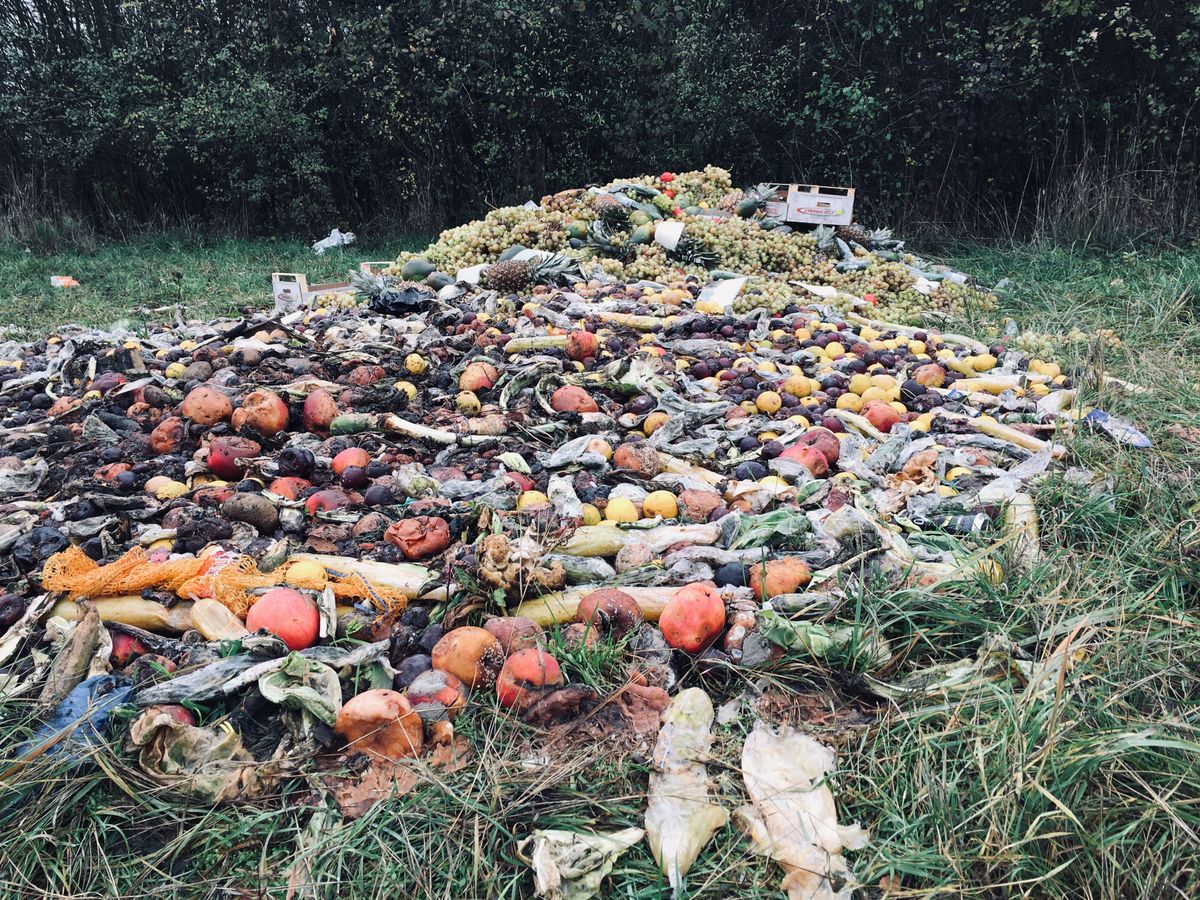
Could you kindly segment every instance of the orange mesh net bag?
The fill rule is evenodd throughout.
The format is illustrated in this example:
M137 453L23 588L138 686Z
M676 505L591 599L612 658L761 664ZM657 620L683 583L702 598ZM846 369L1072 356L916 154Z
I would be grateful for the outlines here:
M201 559L187 558L152 563L143 549L134 547L117 560L107 565L100 566L75 545L48 558L43 568L42 583L45 590L66 593L70 599L90 598L136 594L148 588L175 591L200 571L207 561Z
M407 595L398 589L382 587L355 573L334 571L323 567L319 573L307 574L290 562L269 573L261 573L252 557L215 554L204 559L190 557L153 563L142 548L133 548L111 564L100 566L76 546L49 557L44 566L42 581L45 590L65 593L72 599L128 595L150 588L170 591L187 599L213 598L243 620L255 600L254 591L283 584L319 591L329 586L339 602L368 602L382 611L394 611L407 605Z

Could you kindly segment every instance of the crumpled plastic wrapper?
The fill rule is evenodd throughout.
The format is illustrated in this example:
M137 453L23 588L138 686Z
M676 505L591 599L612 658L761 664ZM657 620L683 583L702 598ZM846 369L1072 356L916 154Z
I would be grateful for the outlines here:
M641 828L629 828L609 833L590 833L559 830L538 830L517 844L518 856L534 869L536 896L548 900L586 900L599 894L602 880L611 872L617 858L626 850L641 840L645 833Z
M835 769L833 751L808 735L786 727L776 733L760 720L746 740L741 757L742 774L752 803L737 810L736 818L758 853L774 859L786 872L782 885L790 900L851 900L855 883L841 854L843 849L860 849L868 843L869 835L858 825L839 826L833 795L825 777Z
M240 735L231 729L192 726L181 722L169 713L151 709L134 721L130 728L130 742L139 749L138 762L143 771L151 778L161 784L212 804L252 799L262 795L274 780L244 747Z
M300 710L332 726L342 705L341 686L336 672L328 666L305 658L297 653L290 653L280 668L261 677L258 682L259 691L266 700L289 709Z
M677 897L684 878L706 843L729 819L728 811L710 801L708 772L705 764L713 739L711 729L715 714L711 700L701 688L687 688L675 696L665 713L654 752L654 770L649 779L649 797L646 815L646 830L652 853Z

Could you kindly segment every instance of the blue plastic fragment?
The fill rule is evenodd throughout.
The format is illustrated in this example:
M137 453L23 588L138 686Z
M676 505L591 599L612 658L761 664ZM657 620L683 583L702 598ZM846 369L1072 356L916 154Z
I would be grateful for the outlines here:
M103 743L108 733L111 713L119 706L128 702L134 692L134 687L127 678L111 675L97 675L85 680L75 687L56 708L50 718L38 728L31 740L22 746L19 757L33 752L58 738L62 738L45 749L46 754L66 754L73 759L78 759L89 750Z
M1129 421L1112 416L1100 409L1095 409L1083 416L1083 422L1094 429L1107 435L1119 443L1124 443L1139 449L1151 448L1152 444L1150 439Z

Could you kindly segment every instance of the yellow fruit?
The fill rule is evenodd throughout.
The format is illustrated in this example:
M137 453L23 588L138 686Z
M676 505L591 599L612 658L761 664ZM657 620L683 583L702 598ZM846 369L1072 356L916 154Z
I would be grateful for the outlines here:
M758 371L763 373L770 374L777 373L779 370L775 363L769 360L767 360L759 363L757 367Z
M194 350L198 347L197 341L189 340L184 340L178 345L178 349L187 352Z
M846 352L844 347L840 342L834 341L827 345L825 349L828 356L833 359L838 359L844 356Z
M533 506L537 506L545 504L549 502L548 497L541 491L531 490L533 491L525 491L517 498L516 508L518 511Z
M757 439L762 443L777 439L780 435L774 431L764 431L757 436Z
M916 431L926 433L930 430L934 416L934 413L924 413L910 423L909 427L911 431Z
M947 485L939 485L936 489L936 493L940 496L946 498L957 496L959 492L953 488Z
M637 506L629 498L615 498L609 500L605 510L605 517L608 521L628 523L636 522L638 518Z
M419 375L425 372L427 368L427 361L420 354L414 353L406 355L405 362L405 368L411 375Z
M669 417L667 413L660 411L654 411L649 413L643 423L643 430L646 436L650 436L667 422Z
M816 406L820 404L820 401L817 397L807 396L800 399L800 405L803 407L808 408Z
M758 410L764 413L773 414L781 408L782 404L782 400L779 394L774 391L763 391L756 399L755 404Z
M867 390L872 387L872 381L871 377L865 374L855 374L849 379L848 387L850 391L861 396Z
M173 362L166 367L164 374L168 379L176 380L183 377L186 367L181 362Z
M860 395L863 404L879 400L888 400L888 392L882 388L875 386L868 386Z
M804 327L795 332L795 339L799 342L812 339L812 332Z
M600 524L602 520L600 512L595 506L589 503L582 504L583 516L583 524L590 526Z
M970 358L973 369L977 372L986 372L991 370L997 365L997 361L996 357L990 354L981 354Z
M739 406L749 415L754 415L758 413L758 408L754 402L746 400L740 403Z
M796 397L801 398L807 397L812 393L812 389L810 381L807 377L800 375L793 375L784 381L781 387L784 392Z
M770 475L772 476L766 476L759 480L759 484L766 489L777 495L782 493L788 491L790 487L784 479L778 476Z
M926 346L925 342L916 340L910 340L908 343L908 349L910 353L917 354L922 354L926 352Z
M1040 397L1048 395L1050 393L1050 389L1045 384L1038 383L1030 385L1029 391L1036 396Z
M905 405L898 401L889 401L889 405L899 414L903 416L909 411Z
M788 418L788 423L799 427L807 429L811 424L809 420L803 416L797 415L793 415Z
M947 471L944 479L948 481L953 481L961 477L971 475L972 473L970 469L962 466L956 466Z
M846 410L857 413L861 411L863 407L863 399L855 394L848 392L837 397L836 408Z
M746 373L751 371L755 368L755 364L752 359L744 357L740 357L733 362L732 369L737 372Z
M678 504L675 495L669 491L661 490L652 492L643 500L642 509L645 518L661 517L665 519L672 519L678 517Z
M614 451L609 443L605 440L601 438L594 438L586 444L586 450L596 453L602 456L607 460L611 460Z
M725 312L724 307L719 303L713 300L703 300L697 302L694 306L695 311L708 315L720 315Z
M878 387L886 389L890 389L898 386L895 378L890 375L884 374L872 375L870 379L872 385Z
M416 399L417 393L416 387L410 382L402 380L403 381L397 381L394 385L395 389L404 393L410 402Z
M324 566L317 562L310 560L300 560L288 565L285 576L286 583L311 589L321 589L328 581L329 576Z

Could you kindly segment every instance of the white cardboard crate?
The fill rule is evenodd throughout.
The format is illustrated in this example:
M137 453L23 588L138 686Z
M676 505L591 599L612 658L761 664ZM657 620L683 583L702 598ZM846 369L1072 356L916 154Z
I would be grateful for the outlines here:
M849 225L853 222L854 188L800 184L775 184L775 192L765 205L768 214L789 223L836 225Z
M300 273L272 273L272 295L278 308L297 308L301 306L311 306L314 298L320 294L335 291L343 291L351 289L349 281L308 285L306 274Z

